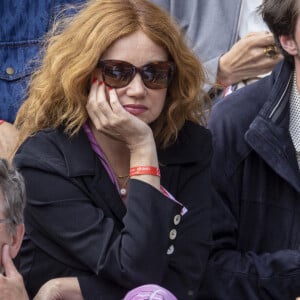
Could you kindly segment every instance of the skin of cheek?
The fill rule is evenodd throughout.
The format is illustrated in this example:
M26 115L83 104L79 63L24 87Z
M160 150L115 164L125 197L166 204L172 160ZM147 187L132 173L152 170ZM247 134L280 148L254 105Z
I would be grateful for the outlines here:
M159 99L157 102L157 104L155 101L151 101L153 102L153 107L154 109L150 112L152 113L151 116L152 121L151 122L155 121L161 114L165 106L166 100L167 90L160 90L157 96L151 97L154 99Z
M9 244L11 243L11 239L9 235L5 226L7 225L5 224L0 224L0 273L3 274L4 269L3 271L2 260L2 248L4 244Z

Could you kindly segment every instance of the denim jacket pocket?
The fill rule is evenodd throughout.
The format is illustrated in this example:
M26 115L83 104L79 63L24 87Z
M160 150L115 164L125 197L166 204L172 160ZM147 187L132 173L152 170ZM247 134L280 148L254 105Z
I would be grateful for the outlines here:
M0 43L0 80L13 81L19 80L27 76L31 75L36 68L38 64L37 57L39 52L40 46L40 40L30 40L32 41L20 42Z

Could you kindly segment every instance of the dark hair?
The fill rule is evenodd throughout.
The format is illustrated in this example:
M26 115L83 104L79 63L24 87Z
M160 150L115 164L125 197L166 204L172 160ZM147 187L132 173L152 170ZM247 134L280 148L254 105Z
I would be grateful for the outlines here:
M297 0L264 0L262 4L259 8L263 19L268 26L270 30L273 34L277 45L287 59L291 60L292 56L283 49L279 41L279 36L283 35L290 36L294 37L297 20L299 13L299 9Z
M16 225L24 223L23 216L26 196L25 195L25 187L23 178L19 172L10 165L8 163L5 159L0 158L0 193L2 192L4 200L4 213L5 217L11 221L8 225L8 228L11 233L15 232Z

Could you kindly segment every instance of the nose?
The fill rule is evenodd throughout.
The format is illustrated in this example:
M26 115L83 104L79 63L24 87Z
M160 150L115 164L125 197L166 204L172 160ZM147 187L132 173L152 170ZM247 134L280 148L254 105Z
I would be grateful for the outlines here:
M145 96L146 92L146 88L143 82L141 75L138 73L137 73L129 84L127 88L127 93L129 96L133 96L138 98L143 97Z

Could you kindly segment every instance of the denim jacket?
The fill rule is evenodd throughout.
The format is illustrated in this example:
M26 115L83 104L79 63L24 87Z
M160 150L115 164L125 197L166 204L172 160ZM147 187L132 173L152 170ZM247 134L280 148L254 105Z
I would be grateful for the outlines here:
M64 5L69 4L77 4L85 0L41 0L37 1L25 0L19 0L17 1L2 1L0 8L0 18L1 22L0 27L0 89L1 93L0 100L0 118L10 122L14 121L17 111L25 97L27 84L30 76L38 65L32 61L36 59L40 48L40 43L44 35L50 28L55 16Z

